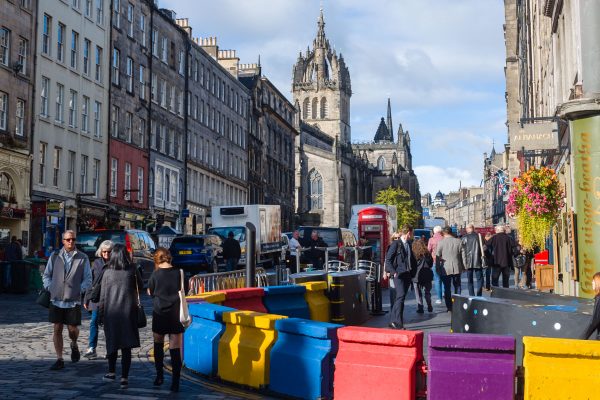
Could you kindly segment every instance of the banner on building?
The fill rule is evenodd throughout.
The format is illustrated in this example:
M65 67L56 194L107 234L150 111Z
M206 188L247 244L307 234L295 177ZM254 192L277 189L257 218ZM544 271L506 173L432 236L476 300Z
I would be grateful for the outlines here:
M559 143L558 126L556 122L537 122L522 125L518 123L510 125L510 145L512 151L529 150L539 150L558 149Z
M600 270L600 115L573 121L570 124L573 160L575 209L577 219L576 229L577 235L577 256L580 291L579 295L583 297L592 298L595 294L592 288L592 278L595 272Z

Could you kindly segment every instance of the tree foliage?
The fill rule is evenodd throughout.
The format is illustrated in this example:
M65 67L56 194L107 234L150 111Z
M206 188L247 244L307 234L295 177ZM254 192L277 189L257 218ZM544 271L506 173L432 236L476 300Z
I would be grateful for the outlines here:
M394 205L397 209L397 219L399 228L407 224L413 227L417 226L421 215L415 208L414 203L410 196L410 194L401 188L388 187L388 188L379 191L376 196L376 203L379 204Z

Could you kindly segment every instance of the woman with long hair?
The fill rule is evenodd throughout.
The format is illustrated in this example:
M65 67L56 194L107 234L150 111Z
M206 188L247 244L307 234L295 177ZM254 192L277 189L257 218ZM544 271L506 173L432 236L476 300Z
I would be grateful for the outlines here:
M153 299L153 309L152 328L154 339L154 354L156 373L155 386L160 386L163 382L164 341L165 335L169 335L169 347L172 369L172 381L170 390L175 392L179 391L180 374L182 366L182 357L181 353L183 326L180 321L180 301L178 293L181 288L180 270L175 268L171 264L172 258L170 252L165 248L159 246L154 255L155 268L148 282L148 291Z
M112 250L109 262L103 273L100 291L100 310L104 326L109 371L102 379L113 383L116 379L116 369L117 351L121 350L122 359L121 363L122 367L120 387L125 390L128 386L128 375L131 363L131 349L140 347L138 324L138 303L139 289L143 287L143 282L139 272L133 263L124 245L116 244Z
M594 274L592 281L592 288L595 294L595 298L594 309L593 313L592 318L581 337L581 339L589 339L595 331L596 333L595 340L600 340L600 271Z
M94 289L101 281L104 269L108 263L114 243L110 240L105 240L99 246L95 254L97 258L94 261L91 268L93 281L92 288L86 292L84 300L84 308L91 313L89 338L88 343L88 350L83 356L87 358L92 358L96 357L96 350L98 338L98 303L91 301L92 296L94 293Z
M418 304L417 313L424 314L424 308L423 299L426 300L428 313L433 311L431 299L431 294L432 282L434 278L433 269L433 259L429 251L426 243L422 240L414 240L412 246L412 251L417 261L417 268L415 276L413 278L413 286L416 298Z

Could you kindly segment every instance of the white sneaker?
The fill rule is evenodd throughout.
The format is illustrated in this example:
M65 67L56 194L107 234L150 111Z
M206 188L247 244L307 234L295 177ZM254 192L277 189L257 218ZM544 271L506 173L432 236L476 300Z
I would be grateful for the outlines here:
M439 300L439 299L435 301L435 304L441 304L442 303L441 300Z

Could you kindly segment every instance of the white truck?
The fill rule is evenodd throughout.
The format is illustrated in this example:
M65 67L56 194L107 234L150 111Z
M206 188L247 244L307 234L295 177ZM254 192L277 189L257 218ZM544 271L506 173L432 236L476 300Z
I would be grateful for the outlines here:
M211 210L212 227L208 229L208 233L218 234L224 241L231 230L234 234L234 238L240 242L242 254L239 262L240 266L245 266L246 262L246 223L251 222L256 228L256 241L255 246L256 252L257 264L267 268L276 265L279 261L282 249L281 236L281 213L279 205L241 205L237 206L214 206Z

